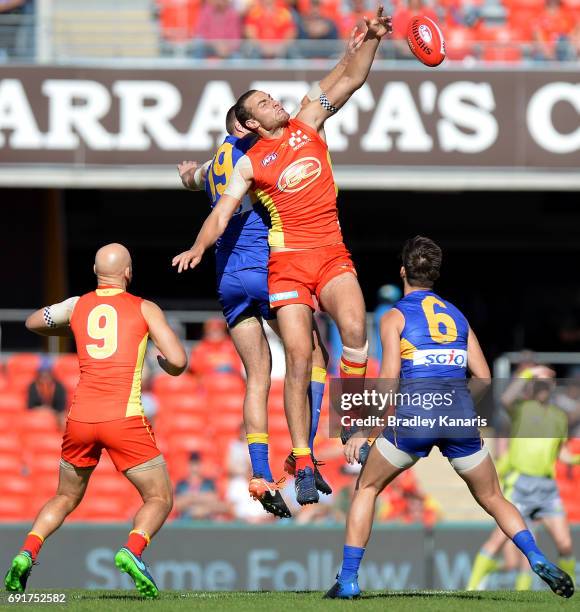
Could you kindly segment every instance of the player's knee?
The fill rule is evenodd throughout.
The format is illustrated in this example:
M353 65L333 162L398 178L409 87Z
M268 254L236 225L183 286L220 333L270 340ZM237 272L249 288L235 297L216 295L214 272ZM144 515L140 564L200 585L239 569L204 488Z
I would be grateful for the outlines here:
M67 512L71 512L79 505L83 498L84 492L78 491L57 491L57 495L61 500L67 511Z
M561 534L555 538L555 542L559 555L563 557L567 557L572 555L572 542L570 534Z
M367 342L366 327L366 321L363 319L358 321L356 317L351 317L341 327L340 332L343 345L357 349L365 347Z
M310 350L307 350L303 347L289 347L286 352L286 367L287 375L296 378L310 377L312 368L312 355Z

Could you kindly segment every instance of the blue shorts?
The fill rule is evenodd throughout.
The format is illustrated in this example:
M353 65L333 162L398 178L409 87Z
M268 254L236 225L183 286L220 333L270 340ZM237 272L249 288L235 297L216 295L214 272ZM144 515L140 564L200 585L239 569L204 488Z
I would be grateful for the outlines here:
M254 268L234 272L224 273L218 276L217 283L218 298L228 325L230 328L241 315L257 316L267 320L275 319L275 314L270 310L268 286L268 274L266 269Z
M428 437L422 438L401 436L397 434L396 430L389 428L382 433L386 439L399 449L412 455L419 457L424 457L428 456L434 446L437 446L445 457L451 459L470 456L483 448L483 439L479 436L463 438L449 438L445 437L439 438Z

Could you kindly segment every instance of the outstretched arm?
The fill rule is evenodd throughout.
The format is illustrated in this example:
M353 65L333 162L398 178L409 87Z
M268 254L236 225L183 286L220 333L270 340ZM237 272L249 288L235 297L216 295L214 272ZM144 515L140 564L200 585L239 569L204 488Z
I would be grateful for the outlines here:
M185 270L195 268L200 262L206 250L213 245L224 232L230 220L239 206L240 202L251 186L253 178L252 166L248 158L244 155L238 162L234 168L232 175L224 192L210 214L206 219L192 247L188 250L174 257L172 261L172 266L178 266L178 274Z
M391 17L383 17L383 7L379 6L376 16L372 19L365 18L367 29L362 43L357 51L347 64L340 78L317 100L310 103L300 111L297 118L313 128L319 130L327 119L346 103L353 93L361 87L366 80L382 37L392 32L392 26Z

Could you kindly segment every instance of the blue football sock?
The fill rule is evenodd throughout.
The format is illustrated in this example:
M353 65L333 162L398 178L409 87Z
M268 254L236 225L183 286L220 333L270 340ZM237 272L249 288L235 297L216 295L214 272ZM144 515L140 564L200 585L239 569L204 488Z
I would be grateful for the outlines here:
M268 457L268 443L251 443L248 445L253 474L264 478L269 482L273 482L273 477L270 469Z
M309 446L313 454L314 452L313 446L319 423L323 399L324 393L325 383L313 380L311 380L308 390L308 396L311 412L311 423L309 439ZM324 373L324 378L326 375L326 371L321 368L317 369Z
M527 529L519 532L512 538L514 543L517 547L527 558L531 564L539 554L542 558L544 555L540 549L539 549L531 532Z
M366 549L363 548L345 545L344 547L342 568L339 576L341 580L347 580L351 579L358 574L359 567Z

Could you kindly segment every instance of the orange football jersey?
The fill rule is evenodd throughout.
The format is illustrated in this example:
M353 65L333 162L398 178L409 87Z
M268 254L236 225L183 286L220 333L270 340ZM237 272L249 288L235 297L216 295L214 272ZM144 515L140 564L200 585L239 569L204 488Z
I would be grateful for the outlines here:
M331 245L343 241L338 218L336 200L336 189L327 146L314 129L295 119L290 119L279 139L260 139L246 154L252 163L255 194L269 212L271 223L268 243L273 247L312 248Z
M81 373L69 414L71 420L93 423L113 420L144 414L141 399L141 375L148 337L148 326L141 312L142 299L118 288L100 287L95 291L81 296L74 307L70 323L75 338Z

